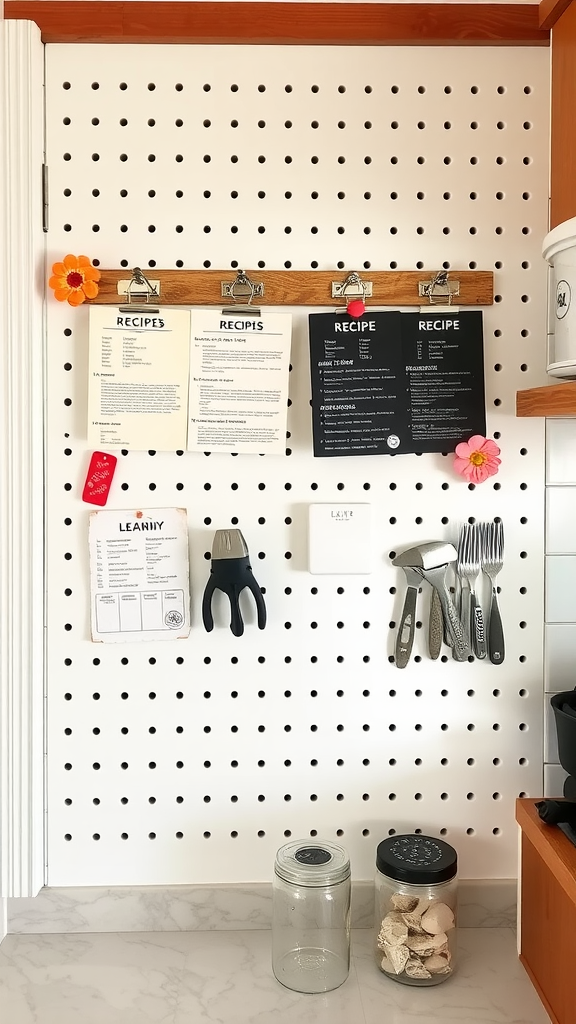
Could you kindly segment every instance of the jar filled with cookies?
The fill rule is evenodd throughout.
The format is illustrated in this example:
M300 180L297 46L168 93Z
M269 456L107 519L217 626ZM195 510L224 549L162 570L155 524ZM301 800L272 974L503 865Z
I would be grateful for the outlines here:
M419 834L392 835L377 846L375 954L378 968L391 979L407 985L426 987L439 984L451 977L455 969L456 947L457 875L457 855L455 850L444 841Z

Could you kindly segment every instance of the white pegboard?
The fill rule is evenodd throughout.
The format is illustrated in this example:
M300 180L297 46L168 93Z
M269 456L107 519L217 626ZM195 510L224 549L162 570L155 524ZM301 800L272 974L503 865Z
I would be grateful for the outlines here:
M79 498L89 456L86 441L87 312L48 301L48 884L57 885L189 883L269 879L275 851L291 834L337 837L350 851L355 878L372 877L376 843L393 829L441 834L458 849L464 877L502 877L516 874L515 797L542 794L542 704L543 422L515 419L515 391L544 382L546 272L540 253L548 207L548 51L540 48L329 48L51 45L47 47L47 141L50 178L49 264L67 252L85 253L104 267L362 269L495 269L497 300L484 314L488 433L499 437L503 461L500 476L471 491L443 455L318 459L312 458L306 309L295 309L286 457L133 452L120 457L109 507L184 505L190 524L192 625L190 639L176 643L93 645L89 639L87 508ZM389 552L429 539L456 539L461 521L496 517L506 521L506 562L500 581L507 650L505 666L427 659L424 627L418 631L413 660L402 673L391 662L404 584ZM219 628L206 635L199 616L213 530L238 523L248 542L256 577L265 588L270 624L260 633L248 608L249 624L241 640L229 634L222 604ZM311 577L306 570L307 504L321 500L371 501L375 526L372 576ZM425 622L428 594L421 595L418 618Z

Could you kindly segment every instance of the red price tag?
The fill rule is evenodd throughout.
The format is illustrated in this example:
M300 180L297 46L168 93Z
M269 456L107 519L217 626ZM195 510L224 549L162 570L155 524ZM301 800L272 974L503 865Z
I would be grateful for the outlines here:
M116 456L100 452L94 452L91 459L82 495L82 501L102 506L106 504L117 462Z

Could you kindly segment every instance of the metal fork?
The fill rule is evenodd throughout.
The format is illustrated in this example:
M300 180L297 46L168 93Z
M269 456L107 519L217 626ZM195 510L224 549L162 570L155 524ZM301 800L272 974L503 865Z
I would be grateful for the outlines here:
M470 542L470 525L466 523L460 528L457 550L456 574L459 585L459 595L458 608L463 628L467 650L469 655L472 649L471 640L471 592L468 557Z
M503 627L497 596L496 579L503 566L504 546L503 521L498 521L482 524L481 539L481 560L482 570L490 579L492 592L489 616L488 637L488 646L490 661L495 664L500 664L504 661L505 651Z
M464 624L468 623L468 630L475 656L481 659L486 657L486 641L482 608L475 591L475 583L481 567L480 552L480 537L477 524L465 524L461 531L462 549L461 555L459 543L459 572L463 583L468 584L462 587L462 599L461 616Z

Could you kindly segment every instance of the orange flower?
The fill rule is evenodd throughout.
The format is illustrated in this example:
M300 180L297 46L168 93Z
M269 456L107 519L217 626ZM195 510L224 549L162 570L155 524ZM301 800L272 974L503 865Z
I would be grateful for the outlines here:
M66 301L73 306L77 306L84 302L86 298L95 298L99 289L96 283L100 278L100 272L92 266L88 257L82 255L78 257L68 254L63 261L55 263L52 268L52 276L49 280L49 286L54 289L55 298L59 301Z

